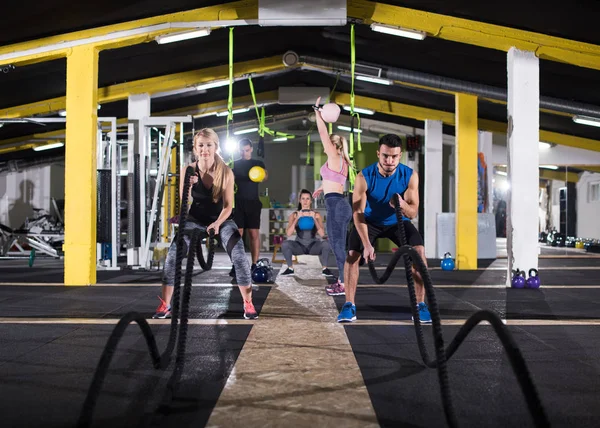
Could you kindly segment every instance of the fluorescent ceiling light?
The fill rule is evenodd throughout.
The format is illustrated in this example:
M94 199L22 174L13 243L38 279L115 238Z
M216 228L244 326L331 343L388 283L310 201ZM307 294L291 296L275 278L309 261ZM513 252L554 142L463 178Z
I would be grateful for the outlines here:
M374 31L387 34L404 37L417 40L422 40L426 38L426 33L421 31L405 29L399 27L381 24L373 23L370 28Z
M289 139L286 137L277 137L279 138L275 138L271 141L275 141L273 142L278 141L276 142L282 141L286 141Z
M544 150L551 148L553 146L549 143L543 142L539 142L539 149Z
M392 81L387 79L369 76L361 75L357 75L354 77L358 80L374 83L386 85L392 85L393 83Z
M496 174L504 176L507 176L507 172L498 170L497 172L496 170Z
M254 128L251 128L234 131L234 135L240 135L250 133L259 131L257 127Z
M210 28L201 28L196 30L183 32L174 33L156 37L155 39L158 44L164 44L186 40L201 37L208 36L211 32Z
M351 127L340 125L336 127L340 130L341 130L345 131L350 132L352 131ZM354 128L354 132L361 133L362 133L362 130Z
M40 151L52 149L57 148L64 146L64 143L62 142L58 142L56 143L52 143L35 147L32 149L35 151Z
M232 110L232 114L235 114L247 112L251 109L248 108L239 108L241 109L236 109ZM228 115L228 111L223 111L225 112L220 112L216 113L216 116L221 117L226 116Z
M585 116L574 116L573 119L574 122L580 124L592 126L600 127L600 118L589 117Z
M558 170L559 167L555 165L540 165L540 168L555 170Z
M60 115L58 116L65 117L66 117L66 110L59 110L58 114Z
M229 79L225 79L227 80L221 80L204 83L196 86L196 90L203 90L208 89L225 86L229 85Z
M354 112L362 114L372 115L375 114L375 111L368 109L354 107ZM344 104L343 109L347 111L351 111L351 106L347 106L345 105Z

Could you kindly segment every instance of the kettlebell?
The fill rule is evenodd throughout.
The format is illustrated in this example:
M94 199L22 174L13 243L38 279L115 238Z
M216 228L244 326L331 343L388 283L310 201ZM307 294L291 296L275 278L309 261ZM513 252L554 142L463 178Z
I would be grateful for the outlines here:
M441 266L442 270L446 271L450 271L454 270L455 266L454 260L452 258L450 252L445 252L444 257L441 262Z
M529 270L529 277L526 282L527 289L528 288L536 289L540 287L541 283L538 273L538 270L537 270L533 268Z
M521 289L525 287L526 283L525 276L525 271L520 271L517 267L517 271L513 271L513 276L511 284L513 289L514 288Z

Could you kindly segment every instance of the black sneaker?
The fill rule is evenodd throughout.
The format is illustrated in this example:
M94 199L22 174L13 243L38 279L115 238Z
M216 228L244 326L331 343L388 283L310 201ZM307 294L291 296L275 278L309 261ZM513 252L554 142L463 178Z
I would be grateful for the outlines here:
M324 268L322 271L322 275L325 276L333 277L334 276L331 271L327 268Z
M229 273L229 276L234 278L236 277L235 268L233 265Z
M293 275L294 273L294 269L292 269L288 267L285 271L280 274L285 276L289 275Z

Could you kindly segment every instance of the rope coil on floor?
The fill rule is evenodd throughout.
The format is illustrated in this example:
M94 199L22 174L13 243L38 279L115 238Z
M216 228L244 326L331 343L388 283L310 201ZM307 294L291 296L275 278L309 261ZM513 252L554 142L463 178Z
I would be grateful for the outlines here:
M97 366L80 415L77 426L82 428L91 426L92 419L97 400L101 391L104 380L118 344L128 326L134 321L138 324L146 341L152 362L155 369L163 370L170 364L173 351L177 340L177 345L175 367L167 386L170 397L173 393L184 367L191 291L194 260L196 249L201 245L200 232L197 228L191 232L190 243L184 282L183 293L181 298L181 284L182 264L184 256L184 230L187 219L187 213L190 177L196 172L189 166L186 170L179 222L179 231L176 240L177 249L174 282L171 326L167 345L162 354L159 353L154 335L144 315L137 312L128 312L122 317L113 330L106 344ZM214 242L214 231L210 230L208 238L210 242ZM209 254L210 265L214 256L214 244ZM179 323L180 301L181 299L181 321Z
M411 246L407 245L406 237L398 195L393 198L398 225L396 235L402 245L394 254L383 275L379 277L372 260L368 260L369 271L375 283L382 284L388 280L399 260L403 255L410 301L419 350L424 364L429 368L437 368L444 410L448 425L453 428L458 426L451 398L447 369L447 361L451 358L468 335L480 322L485 321L490 323L503 346L526 400L527 405L536 427L549 427L550 424L523 356L511 333L497 314L488 310L482 310L475 313L464 323L445 351L444 340L441 327L441 318L432 282L427 268L419 253ZM423 279L429 307L431 313L436 359L432 360L428 353L418 312L412 268L413 263Z

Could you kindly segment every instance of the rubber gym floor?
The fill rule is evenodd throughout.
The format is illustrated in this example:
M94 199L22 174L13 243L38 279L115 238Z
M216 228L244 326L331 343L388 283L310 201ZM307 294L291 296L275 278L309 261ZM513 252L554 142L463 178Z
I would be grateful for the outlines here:
M213 270L203 272L198 266L194 269L185 364L173 395L169 397L167 384L176 364L173 360L164 370L154 369L144 337L136 324L130 324L116 349L92 416L92 426L129 427L227 427L231 426L274 427L446 427L436 369L426 368L420 357L411 316L404 269L401 262L385 285L375 285L366 267L361 268L357 300L357 322L343 325L334 322L345 298L327 296L323 290L328 280L321 275L317 257L301 256L293 276L277 276L274 284L260 285L253 293L259 320L244 321L241 296L228 275L230 264L223 253L216 254ZM0 260L0 405L3 427L76 427L102 351L119 318L134 310L150 318L157 306L160 289L160 271L99 271L96 286L63 287L63 262L38 258L31 269L23 259ZM490 309L502 318L522 352L552 427L597 427L600 416L600 257L592 255L565 256L565 252L547 249L540 260L541 290L506 289L506 258L481 263L479 270L444 272L432 261L431 274L440 311L446 347L469 316L481 309ZM448 362L448 375L453 404L460 427L534 426L527 404L500 341L489 324L479 324ZM160 352L167 344L171 320L148 320ZM430 355L434 356L431 326L423 326ZM381 270L392 256L380 253L376 263Z

